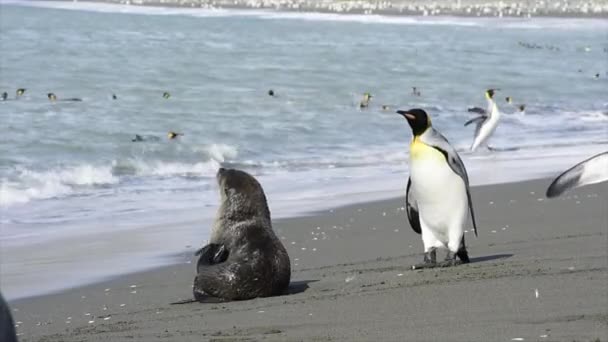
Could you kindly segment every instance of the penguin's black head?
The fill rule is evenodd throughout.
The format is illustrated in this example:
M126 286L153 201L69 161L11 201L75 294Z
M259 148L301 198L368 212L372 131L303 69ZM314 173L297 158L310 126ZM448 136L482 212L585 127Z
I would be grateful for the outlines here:
M487 89L485 94L488 99L493 99L494 96L496 91L500 89Z
M431 125L431 121L429 117L425 111L421 109L411 109L406 111L398 110L397 113L405 117L413 132L414 136L418 136L424 133Z
M53 93L48 93L47 96L49 100L54 101L56 100L56 95Z
M17 96L21 96L25 93L26 89L24 88L19 88L18 90L17 88L16 94Z
M272 97L273 96L275 95L274 91L271 89L269 90L268 91L268 95Z

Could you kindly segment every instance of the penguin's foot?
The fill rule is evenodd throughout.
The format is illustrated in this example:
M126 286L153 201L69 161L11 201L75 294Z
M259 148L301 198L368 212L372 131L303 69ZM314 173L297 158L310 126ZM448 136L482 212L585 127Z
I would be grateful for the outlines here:
M462 261L457 259L457 254L454 253L448 250L448 251L445 258L443 262L437 264L438 267L449 267L458 265L462 264Z
M412 266L413 271L414 270L428 268L433 268L437 266L436 257L436 250L431 250L431 251L424 253L424 261L421 263Z

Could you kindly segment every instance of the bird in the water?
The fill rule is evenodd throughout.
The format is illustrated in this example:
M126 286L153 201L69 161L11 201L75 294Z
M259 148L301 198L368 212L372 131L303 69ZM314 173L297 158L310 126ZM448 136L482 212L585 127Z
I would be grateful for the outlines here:
M24 94L26 90L25 88L20 88L16 90L16 98L19 98L24 95Z
M170 140L176 139L177 137L182 136L184 135L182 133L178 133L173 131L169 131L167 135Z
M475 235L477 235L477 228L472 203L467 172L463 162L454 148L443 135L432 127L430 118L423 109L411 109L406 111L400 110L396 112L405 117L412 130L413 138L410 147L410 175L407 186L406 195L406 210L409 222L414 231L422 235L424 250L424 263L413 266L414 269L440 266L449 266L461 263L468 263L469 259L464 240L464 227L470 212ZM436 263L436 249L447 249L447 254L444 262Z
M52 102L58 101L69 102L79 102L83 100L79 98L74 98L58 99L56 95L53 93L48 93L47 95L48 99Z
M163 94L163 98L165 99L169 99L171 96L169 92L164 92Z
M480 146L487 146L487 142L497 127L501 114L494 100L494 96L497 89L488 89L485 93L488 104L488 108L486 113L468 121L464 125L466 126L472 123L476 123L476 128L473 142L470 149L474 151Z
M368 92L367 92L363 94L363 97L359 105L359 106L361 109L366 108L368 107L373 96Z
M604 152L583 161L564 172L553 181L547 190L546 195L549 198L558 196L571 189L577 188L586 185L602 182L608 180L608 152Z
M1 101L6 101L8 98L8 94L7 92L3 92L2 95L1 99L3 100Z
M383 111L387 111L391 109L390 108L388 105L382 105L382 107L381 107Z
M275 95L275 93L273 89L269 89L271 90L268 90L268 95L272 97L276 96Z
M514 110L514 112L508 114L512 114L525 115L525 104L515 105L513 102L513 101L512 97L506 97L505 100L509 106L513 108Z
M134 138L130 141L135 142L140 142L144 141L144 139L141 135L137 134L136 134Z
M117 98L116 94L112 94L112 98L113 100L117 100Z

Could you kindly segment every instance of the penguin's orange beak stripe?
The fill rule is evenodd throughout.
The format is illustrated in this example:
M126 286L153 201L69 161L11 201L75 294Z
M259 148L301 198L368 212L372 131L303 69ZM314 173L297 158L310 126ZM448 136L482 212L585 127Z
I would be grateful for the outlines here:
M415 120L416 117L414 115L407 113L404 114L404 115L407 119L414 120Z

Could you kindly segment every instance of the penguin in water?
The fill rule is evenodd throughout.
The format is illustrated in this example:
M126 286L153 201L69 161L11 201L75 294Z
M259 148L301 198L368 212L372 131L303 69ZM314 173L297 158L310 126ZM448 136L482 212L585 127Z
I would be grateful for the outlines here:
M8 305L0 293L0 341L5 342L17 342L17 339L15 329L15 325Z
M163 94L163 98L165 99L169 99L171 96L169 92L164 92Z
M2 101L7 101L8 99L8 94L7 92L3 92L1 98Z
M456 265L460 263L469 263L469 259L464 240L464 228L469 212L471 217L475 234L477 237L477 229L470 191L468 177L466 169L456 150L450 144L446 138L432 127L430 118L423 109L411 109L406 111L400 110L396 112L405 117L412 130L413 138L410 147L410 175L407 186L406 199L407 214L409 222L414 231L422 235L424 247L424 260L422 264L413 265L414 269ZM436 263L436 251L439 247L448 251L444 262Z
M495 91L499 89L488 89L485 93L488 104L488 108L485 113L476 118L469 120L463 126L467 126L472 123L476 123L476 128L473 142L470 149L473 153L479 146L486 145L488 140L495 130L498 124L501 114L494 100Z
M53 93L48 93L47 95L48 99L52 102L58 101L73 102L81 102L82 100L83 99L77 98L72 98L62 99L58 100L57 96Z
M516 110L512 113L510 114L525 115L525 104L515 105L513 102L513 101L512 97L506 97L505 100L507 103L509 105L515 109Z
M134 138L131 139L131 142L157 142L161 140L160 137L152 135L145 135L135 134Z
M268 90L268 96L273 97L275 96L275 93L273 89L269 89L271 90Z
M546 192L546 196L550 198L558 196L571 189L577 188L586 185L602 182L608 180L608 152L604 152L583 161L564 172L553 181Z
M118 99L116 94L113 93L112 96L112 100L117 100Z
M25 88L20 88L16 90L16 99L17 99L24 95L26 90Z
M373 96L368 92L367 92L363 94L363 98L360 103L359 106L360 109L368 108L370 103Z
M169 131L167 135L168 139L173 140L180 136L183 136L183 133L178 133L173 131Z

